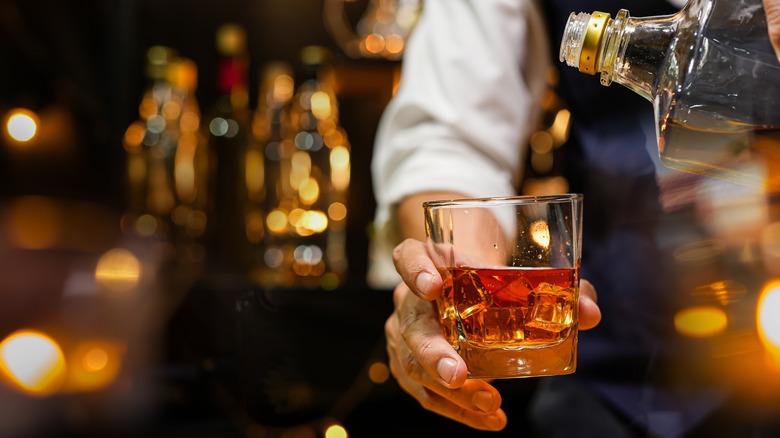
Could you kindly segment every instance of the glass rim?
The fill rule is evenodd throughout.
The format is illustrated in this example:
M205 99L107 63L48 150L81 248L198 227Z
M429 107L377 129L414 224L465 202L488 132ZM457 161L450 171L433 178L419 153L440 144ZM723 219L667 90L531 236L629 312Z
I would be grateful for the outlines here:
M520 195L491 197L463 198L445 199L424 201L422 204L424 208L459 207L484 207L498 205L520 205L550 203L564 203L582 201L584 197L582 193L563 193L565 194L545 195Z

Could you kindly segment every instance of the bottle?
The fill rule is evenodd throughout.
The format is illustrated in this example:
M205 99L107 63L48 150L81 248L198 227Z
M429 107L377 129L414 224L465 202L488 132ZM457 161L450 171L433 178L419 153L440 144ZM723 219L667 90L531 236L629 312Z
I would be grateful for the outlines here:
M170 63L177 55L173 48L162 46L151 46L146 53L146 66L145 71L148 82L138 106L139 118L128 126L123 137L123 144L126 155L126 174L125 213L123 219L123 225L131 234L144 237L167 233L162 223L158 225L158 221L154 216L154 211L167 211L166 199L172 199L172 191L166 190L156 196L150 194L150 166L156 155L153 151L160 148L162 143L168 143L169 136L164 134L160 127L165 127L165 120L162 115L162 107L171 96L171 85L168 80L168 70ZM164 189L166 184L159 188Z
M253 259L257 261L249 272L252 282L265 286L292 285L296 282L294 274L291 269L280 269L285 263L282 248L286 233L281 231L288 227L287 216L280 211L292 211L297 204L297 192L293 189L290 179L291 158L296 149L293 139L290 121L290 108L295 86L292 65L281 61L273 61L264 65L261 73L258 100L252 123L252 146L247 154L247 175L256 175L246 178L249 196L246 213L247 233L253 245ZM276 212L269 217L271 211Z
M268 199L268 215L266 219L265 260L269 268L276 272L269 278L274 286L335 289L343 282L347 267L346 246L347 196L350 174L350 148L346 133L339 124L338 105L335 93L331 53L322 46L307 46L301 51L302 75L291 101L288 125L279 142L266 144L266 157L268 181L267 187L274 187L275 191Z
M690 0L677 14L647 17L630 17L627 10L620 10L614 18L603 12L571 14L565 28L559 56L560 61L591 75L600 74L600 83L605 86L617 82L652 102L655 115L659 157L666 167L772 191L780 191L780 64L768 38L767 23L761 0Z
M175 50L162 46L153 46L147 52L147 75L150 81L139 106L139 118L127 128L123 140L127 162L127 186L126 211L123 217L123 228L133 236L148 242L157 259L165 263L190 264L202 262L205 255L202 238L205 230L206 179L207 156L203 139L200 134L200 109L194 93L197 83L197 67L192 60L178 56Z
M207 220L209 159L206 141L201 128L201 112L199 103L196 97L197 79L198 72L196 64L190 59L180 57L172 62L168 70L168 78L178 113L175 123L178 134L176 149L171 167L173 186L176 203L170 213L170 218L173 225L172 239L177 251L177 259L188 264L199 264L205 261L205 236Z
M249 63L245 28L232 22L220 26L216 33L216 48L220 58L217 64L217 95L214 106L205 124L210 154L210 210L208 226L210 264L217 278L241 281L249 268L250 246L245 236L244 207L247 195L245 185L245 160L250 134L251 112L249 105L247 80Z

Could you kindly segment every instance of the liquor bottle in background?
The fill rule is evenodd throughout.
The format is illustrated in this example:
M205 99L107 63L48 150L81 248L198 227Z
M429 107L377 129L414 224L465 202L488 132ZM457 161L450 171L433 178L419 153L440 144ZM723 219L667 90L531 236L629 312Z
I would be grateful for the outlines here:
M271 278L274 285L282 286L333 289L341 284L347 271L346 242L347 196L350 174L350 147L346 133L339 124L338 104L336 99L331 53L323 47L309 46L301 51L303 74L291 102L288 138L285 134L275 148L266 145L267 187L274 187L274 195L268 197L264 261L269 270L277 272Z
M205 244L205 235L207 222L209 159L206 140L201 127L201 109L196 97L197 80L198 72L196 64L188 58L178 58L171 63L168 74L172 90L172 98L180 112L177 120L178 136L176 151L173 157L172 177L176 203L170 214L174 232L172 238L177 251L177 259L189 263L198 263L205 262L206 251Z
M214 108L205 124L207 131L210 156L210 198L208 227L210 264L217 275L224 275L235 278L244 277L249 265L250 247L245 235L244 208L246 201L244 162L250 137L251 111L249 107L247 80L249 64L245 29L240 25L229 23L219 27L216 33L216 47L219 57L217 68L217 96Z
M143 94L138 108L139 118L128 127L123 138L123 145L126 153L125 198L125 213L122 227L132 234L148 237L166 232L154 217L142 217L154 207L153 197L149 197L150 176L149 167L152 147L158 147L161 139L155 121L159 117L161 118L162 106L171 94L171 86L168 80L167 73L169 64L176 55L172 48L161 46L153 46L148 49L145 70L148 84Z
M123 229L134 236L150 242L155 258L163 262L194 263L203 261L204 253L202 238L205 230L206 174L207 159L204 142L199 131L200 111L194 93L197 82L197 68L191 60L179 57L173 49L155 45L147 51L147 75L150 81L139 106L139 119L128 127L123 140L127 163L127 188L126 211L123 217Z
M250 277L253 282L263 285L291 285L295 283L292 271L278 269L283 263L283 256L280 250L282 237L277 233L278 227L269 233L266 222L269 211L274 211L279 222L285 222L287 218L279 215L279 210L292 211L297 201L297 194L290 182L291 159L296 149L291 135L290 114L290 105L295 86L292 66L285 62L277 61L267 63L261 70L258 100L252 123L252 140L246 156L246 181L248 200L245 212L247 237L252 245L252 266L250 270Z
M669 168L718 178L774 192L780 191L780 108L777 98L780 94L780 64L768 38L767 23L761 0L690 0L684 8L674 15L649 17L630 17L627 10L620 10L614 18L603 12L571 14L565 29L560 50L560 60L588 75L600 74L602 84L608 86L614 81L630 89L652 102L655 112L660 160Z

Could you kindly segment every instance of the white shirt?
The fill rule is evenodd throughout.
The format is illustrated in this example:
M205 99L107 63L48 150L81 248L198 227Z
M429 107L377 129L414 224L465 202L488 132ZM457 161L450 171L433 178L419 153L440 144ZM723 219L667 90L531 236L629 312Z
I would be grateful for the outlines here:
M368 277L369 284L381 288L393 287L400 279L390 260L391 248L399 242L394 229L392 209L404 197L422 191L450 191L473 197L514 195L521 179L527 138L536 124L540 99L544 90L550 61L550 50L544 20L534 0L425 0L422 15L407 43L399 88L382 117L377 134L372 165L373 184L377 203Z

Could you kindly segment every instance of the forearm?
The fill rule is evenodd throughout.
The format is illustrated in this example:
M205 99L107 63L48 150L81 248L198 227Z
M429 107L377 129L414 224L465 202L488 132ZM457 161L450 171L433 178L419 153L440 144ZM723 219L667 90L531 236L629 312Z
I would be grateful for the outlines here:
M780 0L764 0L764 6L766 13L770 39L780 61Z
M461 194L452 192L423 192L408 196L399 203L394 212L397 226L398 236L401 240L408 238L412 238L423 241L425 240L425 230L424 217L422 203L429 200L452 199L462 198L466 196Z

